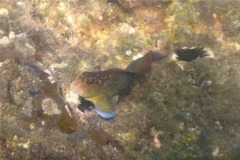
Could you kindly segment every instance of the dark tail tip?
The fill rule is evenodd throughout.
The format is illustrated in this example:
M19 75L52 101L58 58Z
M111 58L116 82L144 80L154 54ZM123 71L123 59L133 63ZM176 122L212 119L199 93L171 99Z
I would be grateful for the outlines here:
M207 57L213 57L213 53L209 50L206 49L202 47L198 47L194 48L186 48L178 49L175 51L177 55L177 59L181 61L184 61L189 62L198 58L199 56L200 58Z

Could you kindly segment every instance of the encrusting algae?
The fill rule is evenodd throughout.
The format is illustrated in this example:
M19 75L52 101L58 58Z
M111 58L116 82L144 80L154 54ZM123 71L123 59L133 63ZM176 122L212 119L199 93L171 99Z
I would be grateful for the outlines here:
M129 87L131 83L135 76L135 75L139 75L144 74L150 70L152 61L160 60L161 59L167 57L167 54L157 51L149 51L142 57L134 61L128 65L126 69L122 69L116 68L103 71L89 72L84 72L75 80L71 84L71 90L78 95L85 98L90 101L93 102L96 108L96 112L103 118L110 119L108 118L113 118L116 114L113 107L112 97L121 93Z

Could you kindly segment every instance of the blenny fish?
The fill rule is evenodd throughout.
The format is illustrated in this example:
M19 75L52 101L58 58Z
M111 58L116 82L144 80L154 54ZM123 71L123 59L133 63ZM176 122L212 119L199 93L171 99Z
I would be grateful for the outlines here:
M115 68L102 71L87 72L83 72L78 78L71 83L71 90L76 94L94 103L96 110L97 114L103 118L108 119L112 118L117 115L114 109L112 99L113 96L118 95L127 89L130 85L136 75L140 75L144 74L150 70L151 68L152 61L160 60L160 59L164 58L168 55L159 51L151 51L151 50L142 57L136 60L131 63L124 69Z

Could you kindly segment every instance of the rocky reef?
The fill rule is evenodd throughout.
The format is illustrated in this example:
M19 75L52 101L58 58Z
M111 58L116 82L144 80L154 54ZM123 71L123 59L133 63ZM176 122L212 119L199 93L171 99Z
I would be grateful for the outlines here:
M202 1L190 0L186 1L156 0L64 0L57 1L51 0L6 0L0 2L0 159L6 160L13 159L33 159L110 160L135 159L139 160L184 159L210 159L237 160L240 156L240 108L239 104L240 94L240 33L240 22L239 1ZM153 63L151 71L143 76L136 77L129 91L114 98L114 105L117 115L114 119L104 120L95 113L91 102L80 103L81 98L73 94L70 90L70 85L73 80L84 71L99 71L114 68L125 68L129 63L152 50L164 50L171 56L161 61ZM174 52L185 47L189 48L196 47L204 48L212 56L200 57L186 61L180 61ZM81 105L90 105L87 109L79 109Z

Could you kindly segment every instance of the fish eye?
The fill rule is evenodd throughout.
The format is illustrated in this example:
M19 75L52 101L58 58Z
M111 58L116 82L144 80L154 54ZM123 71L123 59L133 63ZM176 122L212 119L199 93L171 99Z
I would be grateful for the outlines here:
M87 84L93 84L94 80L93 82L93 79L89 78L91 79L87 79Z

